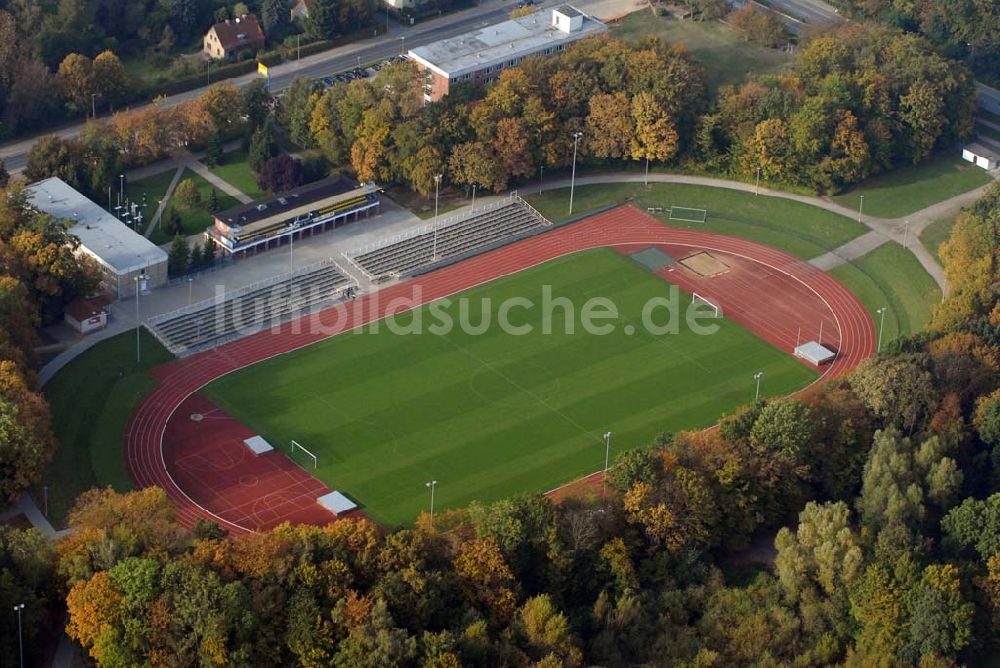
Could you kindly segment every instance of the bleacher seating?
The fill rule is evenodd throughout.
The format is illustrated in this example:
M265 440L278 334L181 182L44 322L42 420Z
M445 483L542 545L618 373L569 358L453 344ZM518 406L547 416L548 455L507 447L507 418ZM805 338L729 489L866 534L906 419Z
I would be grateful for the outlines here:
M365 250L349 257L374 279L391 274L405 274L433 262L461 256L548 225L548 221L520 199L511 199L510 203L475 214L449 225L439 227L437 233L437 257L434 256L434 231L428 231L374 250Z
M348 286L352 282L331 261L300 269L292 274L265 281L238 290L221 301L207 300L172 313L150 319L146 324L166 347L175 354L180 354L260 329L289 315L304 311L334 298L340 289Z

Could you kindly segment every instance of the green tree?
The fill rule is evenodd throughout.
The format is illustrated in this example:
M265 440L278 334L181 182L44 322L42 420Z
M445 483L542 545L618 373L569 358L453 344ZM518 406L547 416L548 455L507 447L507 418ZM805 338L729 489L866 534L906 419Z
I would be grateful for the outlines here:
M916 355L896 355L898 356L872 358L863 363L851 376L851 387L860 399L879 417L888 425L896 425L911 434L928 419L937 402L932 375L925 367L926 358Z
M963 598L958 569L952 564L932 565L925 568L920 582L911 599L908 642L903 646L901 654L907 661L916 662L923 657L937 655L954 657L969 645L972 638L974 605Z
M180 206L186 210L191 211L201 206L202 202L200 192L197 186L191 177L180 182L177 186L175 191L175 195Z
M190 250L186 238L180 235L175 236L168 253L168 271L171 276L179 276L185 273L188 268L190 254Z
M968 498L954 508L942 519L941 527L945 537L945 542L951 549L974 549L984 561L1000 551L1000 494L994 494L984 500Z
M629 489L637 482L652 483L656 481L658 464L656 455L649 450L636 448L623 451L616 456L613 467L608 471L607 483L614 489L623 492Z
M794 459L799 459L809 446L813 438L812 431L812 424L809 413L804 404L796 399L769 403L763 407L754 423L750 433L750 443L763 453L782 453Z
M250 143L248 153L248 163L252 170L259 173L268 160L277 155L278 148L269 124L264 124L253 133Z
M240 89L240 107L242 115L246 117L246 128L248 133L252 133L264 125L268 117L269 111L268 105L270 96L268 92L264 81L257 79Z
M288 29L290 19L289 8L287 0L263 0L261 7L261 17L265 33L268 39L273 43L277 43Z
M311 148L317 144L310 130L311 119L320 99L320 91L316 81L308 78L296 78L284 93L278 116L278 120L287 131L290 139L301 148Z
M195 244L191 247L189 261L189 266L191 270L196 270L201 268L204 264L203 251L203 246L200 244Z
M334 0L315 0L311 5L308 18L306 22L306 29L310 36L322 39L332 39L337 33L338 29L337 10Z
M95 56L92 65L92 79L94 92L103 99L113 104L120 102L125 94L128 86L128 77L124 66L116 54L108 49Z
M56 77L57 84L62 95L71 111L78 114L85 114L91 107L91 95L96 93L94 83L92 61L86 56L76 53L71 53L64 58L60 64Z
M4 161L0 160L0 189L5 189L8 185L10 178L10 176L6 168Z
M843 502L822 504L810 502L800 514L798 527L794 533L787 528L780 529L775 541L778 552L775 562L775 568L781 584L787 595L795 599L813 590L826 596L838 598L840 603L846 604L846 595L851 585L860 574L863 560L863 555L859 542L851 529L849 508Z
M208 204L208 211L212 213L218 212L220 207L218 199L218 195L217 190L213 187L210 192Z
M218 132L214 132L209 135L206 145L205 156L202 161L209 167L213 167L224 163L225 156L223 150L223 146L221 137Z
M214 242L210 239L206 238L203 247L202 255L203 263L206 267L210 267L214 266L216 258L216 248Z

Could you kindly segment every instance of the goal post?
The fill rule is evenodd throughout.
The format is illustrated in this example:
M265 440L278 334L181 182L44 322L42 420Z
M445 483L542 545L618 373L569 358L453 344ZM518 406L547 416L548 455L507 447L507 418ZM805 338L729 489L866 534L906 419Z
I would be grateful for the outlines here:
M702 296L697 293L692 293L692 304L701 304L706 306L714 311L714 317L721 318L723 315L721 306L717 303Z
M318 468L318 461L316 455L311 452L296 441L291 439L290 444L291 452L293 459L297 450L300 451L310 458L313 464L314 469Z
M669 210L669 219L687 222L704 223L707 219L707 209L676 206L671 206Z

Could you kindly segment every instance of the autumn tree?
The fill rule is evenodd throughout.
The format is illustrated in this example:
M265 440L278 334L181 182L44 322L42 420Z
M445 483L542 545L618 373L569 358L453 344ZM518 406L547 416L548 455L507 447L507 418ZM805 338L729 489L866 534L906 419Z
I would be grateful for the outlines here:
M304 176L301 163L286 153L283 153L266 161L257 175L258 186L263 190L278 193L286 192L303 184Z
M77 114L85 113L91 106L91 95L96 93L92 61L86 56L75 53L71 53L65 57L60 64L56 77L57 84L60 92L67 104Z
M115 53L109 50L104 50L93 59L91 71L93 91L106 102L117 104L125 95L128 84L128 77L123 64Z
M200 192L192 179L188 178L180 182L177 186L174 193L181 207L189 211L193 210L201 206L202 201Z

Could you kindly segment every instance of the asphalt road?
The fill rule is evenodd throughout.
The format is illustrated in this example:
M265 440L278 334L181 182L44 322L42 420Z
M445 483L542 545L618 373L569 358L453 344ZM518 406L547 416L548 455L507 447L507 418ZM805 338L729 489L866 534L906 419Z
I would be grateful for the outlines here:
M271 68L271 91L277 92L287 87L294 79L302 77L319 78L354 68L359 61L363 64L384 60L411 48L460 34L476 28L505 20L516 5L514 0L482 0L478 6L420 23L411 27L393 23L389 33L340 47ZM10 174L23 170L29 149L41 135L0 146L0 157ZM207 90L207 86L171 96L161 102L162 106L169 108L198 97ZM57 135L66 138L77 136L84 124L77 124L44 133ZM256 72L227 80L240 87L260 78ZM539 8L556 6L562 3L558 0L538 1Z
M808 26L825 27L842 23L845 19L839 15L833 7L819 0L769 0L765 3L782 12L798 19Z

